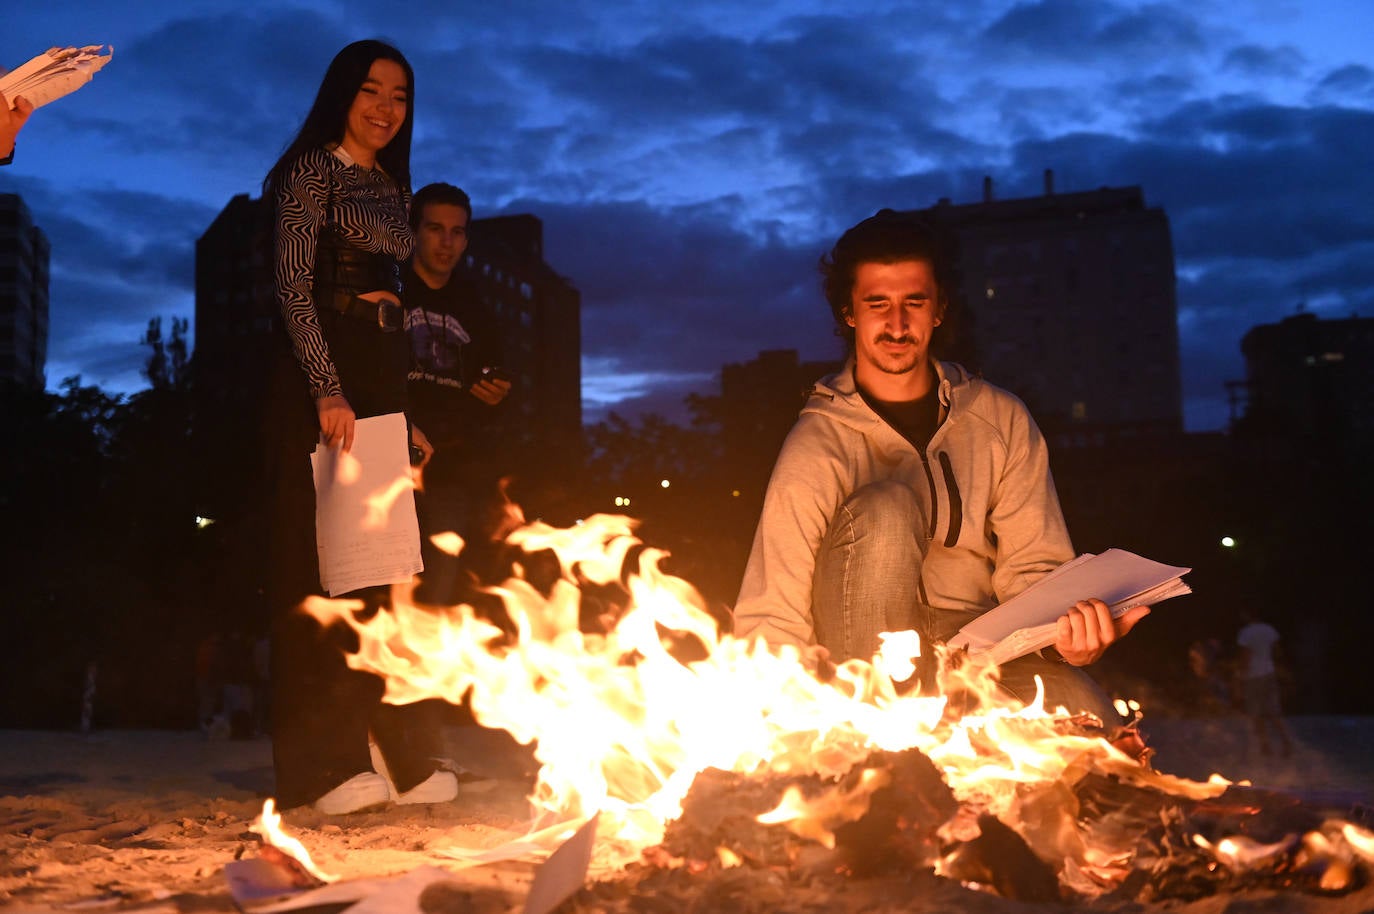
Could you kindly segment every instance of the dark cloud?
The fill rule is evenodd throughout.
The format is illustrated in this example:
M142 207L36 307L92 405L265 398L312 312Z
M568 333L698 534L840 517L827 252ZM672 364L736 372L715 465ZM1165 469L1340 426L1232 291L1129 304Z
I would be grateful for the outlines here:
M1207 37L1196 19L1182 8L1164 3L1150 3L1142 7L1129 10L1105 23L1095 37L1094 44L1104 52L1156 59L1163 57L1173 60L1203 53L1207 46Z
M1328 103L1346 99L1362 99L1367 102L1374 101L1374 71L1363 65L1350 64L1331 71L1320 80L1313 91L1314 99L1319 103Z
M576 277L582 296L583 356L615 363L621 372L714 373L724 363L751 359L763 348L797 348L812 358L831 343L829 315L817 291L816 259L824 248L817 244L788 245L776 240L763 240L735 228L712 207L656 209L640 202L577 206L523 201L512 210L535 212L544 220L546 258L561 272Z
M110 189L90 190L82 196L83 206L73 207L69 198L51 185L34 185L24 195L36 222L48 237L54 254L55 274L66 270L92 281L101 280L146 293L150 291L192 293L194 286L194 241L212 221L217 211L198 202L145 192Z
M1140 184L1154 202L1164 204L1173 222L1176 253L1180 261L1221 256L1249 256L1291 260L1370 237L1374 218L1358 201L1374 198L1374 174L1360 164L1374 139L1374 112L1330 108L1302 109L1223 103L1194 103L1147 123L1139 140L1098 134L1077 134L1019 146L1015 157L1028 174L1050 162L1061 175L1083 187L1111 184Z
M613 413L633 421L648 415L656 415L676 424L688 425L692 418L686 402L690 394L713 395L720 393L720 377L718 371L711 375L658 381L652 389L644 393L623 397L612 403L603 403L595 401L584 402L583 422L589 424L605 421Z
M1292 47L1267 47L1247 44L1234 48L1226 54L1223 60L1223 68L1248 77L1296 77L1302 73L1305 62L1303 55Z
M1101 0L1040 0L1036 2L1016 4L982 33L984 41L1023 56L1047 55L1078 63L1086 59L1121 58L1174 61L1206 50L1205 36L1198 22L1179 8L1161 3L1132 8Z
M74 207L68 194L48 182L25 180L19 189L37 224L48 238L52 250L49 327L48 381L53 387L66 375L81 374L85 383L97 383L120 392L145 386L141 371L148 353L138 342L150 318L191 317L194 310L194 242L213 218L214 211L200 203L143 192L109 189L91 190L82 196L82 206Z

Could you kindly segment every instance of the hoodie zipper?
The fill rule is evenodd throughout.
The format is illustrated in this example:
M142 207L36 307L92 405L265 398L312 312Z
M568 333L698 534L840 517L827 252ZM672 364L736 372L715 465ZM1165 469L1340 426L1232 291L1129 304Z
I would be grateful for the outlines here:
M950 517L948 531L945 538L944 544L946 548L952 548L957 544L962 523L962 499L953 470L951 461L946 451L940 451L938 457L945 482L950 509Z
M924 450L918 450L917 452L921 459L923 469L927 479L931 494L930 502L931 506L931 513L926 534L926 541L929 542L933 539L939 516L939 499L934 477L927 454ZM930 602L925 585L925 577L923 572L919 577L917 582L919 599L922 605L929 606Z

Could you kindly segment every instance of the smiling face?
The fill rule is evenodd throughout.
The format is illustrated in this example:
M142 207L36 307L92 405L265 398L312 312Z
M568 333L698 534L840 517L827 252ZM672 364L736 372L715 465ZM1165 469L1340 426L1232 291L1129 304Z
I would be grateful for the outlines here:
M863 262L856 267L847 322L855 331L856 382L873 396L884 401L897 402L916 399L925 394L933 382L933 373L930 369L930 343L934 330L943 320L944 312L931 264L923 260L904 260L893 263Z
M447 283L459 259L467 248L468 213L463 207L447 203L432 202L425 204L419 218L413 262L414 271L432 288L440 288Z
M396 61L379 58L372 62L367 76L350 106L346 119L344 135L339 145L359 164L370 169L375 163L377 153L389 144L399 131L406 118L409 101L409 87L404 70Z

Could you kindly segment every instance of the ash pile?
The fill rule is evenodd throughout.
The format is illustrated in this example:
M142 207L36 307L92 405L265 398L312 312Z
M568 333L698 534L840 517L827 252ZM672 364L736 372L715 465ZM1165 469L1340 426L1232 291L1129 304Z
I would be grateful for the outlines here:
M1344 896L1370 885L1374 870L1374 835L1366 808L1330 809L1287 794L1219 781L1202 784L1156 771L1135 728L1124 730L1109 743L1091 720L1063 719L1057 725L1067 736L1084 736L1089 747L1057 779L1023 784L1009 807L995 815L974 791L958 798L937 766L921 750L875 751L841 778L773 773L745 775L708 768L695 778L680 817L669 824L663 841L614 877L586 886L557 909L563 914L610 914L621 911L703 912L997 910L995 899L1138 911L1142 904L1170 906L1215 895L1265 888L1314 896Z

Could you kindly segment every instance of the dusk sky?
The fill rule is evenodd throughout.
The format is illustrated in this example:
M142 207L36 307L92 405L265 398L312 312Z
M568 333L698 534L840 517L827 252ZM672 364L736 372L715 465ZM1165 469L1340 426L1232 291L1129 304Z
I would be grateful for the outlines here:
M330 59L348 41L375 36L395 43L416 67L414 186L445 179L470 191L478 216L530 212L544 220L546 259L581 290L585 419L652 409L673 416L686 392L716 392L720 367L769 349L796 348L804 358L834 358L840 350L816 282L815 261L843 229L879 209L977 202L988 174L1000 199L1036 195L1050 167L1059 193L1135 184L1170 217L1176 258L1186 426L1195 432L1225 427L1225 381L1244 377L1239 342L1246 329L1306 309L1323 317L1374 316L1374 1L1296 0L851 2L409 2L405 3L142 1L5 4L0 64L11 69L52 45L113 44L115 57L85 88L36 112L20 137L15 165L0 170L0 192L20 192L53 245L48 387L73 374L115 393L143 388L141 335L151 317L193 316L194 243L235 193L258 195L262 177L300 124Z

